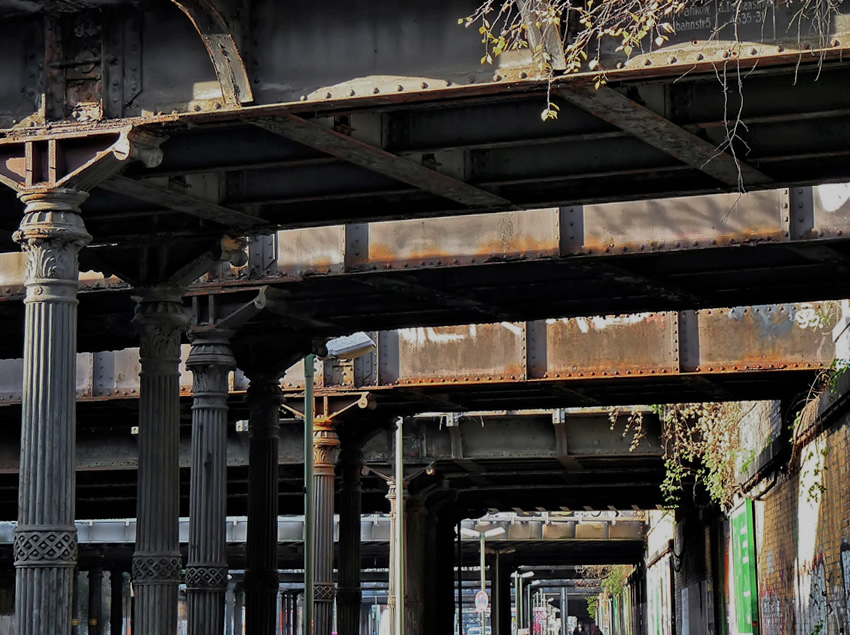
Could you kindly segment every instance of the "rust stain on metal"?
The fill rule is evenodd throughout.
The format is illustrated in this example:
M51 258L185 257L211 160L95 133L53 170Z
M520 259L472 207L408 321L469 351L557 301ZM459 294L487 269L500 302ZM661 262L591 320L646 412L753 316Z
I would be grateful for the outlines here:
M403 329L398 332L398 368L393 379L404 385L436 383L481 383L497 381L510 381L512 377L523 377L525 364L524 328L521 323L504 323L430 328Z
M545 377L575 378L586 377L635 375L677 372L676 321L672 313L649 313L645 314L552 320L547 321L546 334L547 364Z
M834 302L773 305L698 311L700 342L700 369L712 372L731 372L749 370L828 367L836 357L833 330L842 318L839 304Z
M759 242L779 241L785 238L779 190L739 194L735 193L710 196L697 196L585 206L582 218L572 221L581 225L577 230L573 224L569 243L580 246L581 253L613 253L658 251ZM583 238L574 234L583 232Z
M368 261L365 254L358 254L354 261L361 264L400 266L424 266L446 264L466 264L516 258L533 258L557 255L559 242L556 222L557 210L543 209L520 212L512 212L421 220L374 223L369 226Z

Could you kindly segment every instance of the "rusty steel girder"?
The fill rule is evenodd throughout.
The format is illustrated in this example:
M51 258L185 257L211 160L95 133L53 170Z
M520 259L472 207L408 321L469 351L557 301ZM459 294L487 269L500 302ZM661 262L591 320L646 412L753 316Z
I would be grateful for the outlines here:
M321 362L316 374L316 393L330 418L340 408L370 409L398 393L419 401L418 411L432 410L435 402L424 391L515 388L528 391L528 399L534 401L533 389L551 387L564 389L569 397L572 384L659 378L674 384L717 378L763 374L767 377L789 371L810 372L829 367L847 344L850 309L847 302L825 302L578 318L440 327L423 327L376 333L377 350L354 361L328 360ZM77 398L81 401L107 401L139 398L139 369L138 348L121 351L77 354ZM21 360L0 360L0 406L21 402ZM285 391L294 395L304 390L303 361L288 370L282 383ZM248 381L241 372L231 377L230 391L237 394L246 390ZM715 399L742 398L718 385L704 392ZM191 395L192 381L188 371L182 370L181 395ZM612 398L611 403L622 403L621 398ZM453 406L449 399L442 405ZM183 347L184 359L189 347Z

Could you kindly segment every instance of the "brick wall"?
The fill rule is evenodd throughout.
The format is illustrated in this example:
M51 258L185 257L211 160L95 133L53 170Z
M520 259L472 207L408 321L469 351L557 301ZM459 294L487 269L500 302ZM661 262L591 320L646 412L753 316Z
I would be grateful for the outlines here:
M758 551L757 569L759 585L759 602L762 634L810 633L829 634L846 633L850 627L848 612L850 565L850 467L850 418L844 417L839 423L813 441L800 452L800 460L790 474L779 473L775 485L755 503L756 546Z

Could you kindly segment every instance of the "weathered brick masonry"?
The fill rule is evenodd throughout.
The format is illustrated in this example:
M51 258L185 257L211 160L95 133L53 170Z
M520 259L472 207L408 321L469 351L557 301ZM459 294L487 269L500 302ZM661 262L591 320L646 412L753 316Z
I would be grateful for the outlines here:
M779 473L773 486L755 503L760 615L763 634L805 633L847 633L850 628L848 609L850 582L850 492L848 487L850 442L850 417L846 416L802 449L790 473Z

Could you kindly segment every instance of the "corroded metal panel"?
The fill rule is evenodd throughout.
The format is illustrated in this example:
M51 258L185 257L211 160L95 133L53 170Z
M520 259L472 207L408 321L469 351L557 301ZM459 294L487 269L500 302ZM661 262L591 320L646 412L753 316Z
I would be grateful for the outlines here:
M404 221L395 221L369 224L368 253L351 260L354 265L372 264L398 266L420 266L482 263L493 260L555 256L559 253L558 214L555 208L528 211Z
M543 378L571 378L605 376L621 376L672 373L677 372L678 330L674 313L665 312L599 317L546 320L546 363Z
M131 395L138 395L139 386L140 384L139 375L141 371L139 352L139 348L131 348L113 352L113 390L115 394L124 396Z
M6 359L0 361L0 405L11 403L20 403L22 397L23 379L23 359ZM78 399L90 398L92 394L93 376L93 353L77 353L76 358L75 383L75 394Z
M814 368L829 366L836 356L833 332L842 320L839 302L772 305L698 311L699 328L700 366L695 370L703 372L731 372L747 370Z
M715 246L758 241L778 241L786 238L780 190L742 194L684 197L587 206L583 208L565 208L562 221L568 250L583 253L632 253Z
M283 379L283 387L290 390L295 389L303 389L305 385L305 363L303 359L286 370ZM317 374L317 376L321 376L321 374Z
M281 231L277 235L277 261L279 273L290 276L298 276L308 273L337 273L342 271L345 258L345 232L343 226L322 227Z
M494 324L414 328L381 334L380 374L382 383L413 384L430 384L442 382L479 382L523 379L525 371L525 329L522 323L503 322Z
M14 293L23 293L25 276L26 255L21 252L12 252L0 254L0 285L4 294L7 295Z
M804 233L802 237L823 238L832 238L846 236L850 236L850 183L838 183L821 185L811 188L812 206L812 216L811 225L807 226L806 201L809 188L796 188L795 192L803 200L798 200L794 213L794 221L805 229L810 230L808 234Z

